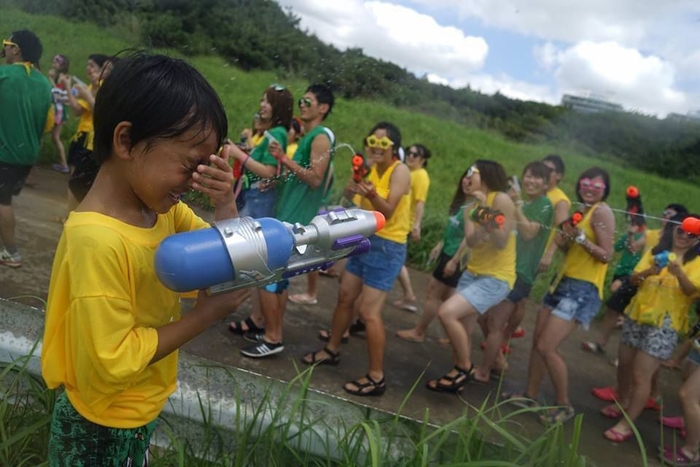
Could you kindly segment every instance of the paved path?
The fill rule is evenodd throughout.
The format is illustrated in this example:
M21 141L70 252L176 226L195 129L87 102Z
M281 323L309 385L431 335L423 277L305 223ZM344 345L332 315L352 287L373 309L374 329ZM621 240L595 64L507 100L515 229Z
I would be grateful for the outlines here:
M379 398L354 398L357 402L390 411L397 410L416 381L420 380L404 409L404 414L422 419L425 408L430 410L430 419L437 423L449 421L469 410L469 405L479 406L486 397L495 397L498 386L469 385L460 397L434 393L423 388L427 379L439 376L450 368L450 350L436 342L440 326L435 323L428 341L422 344L404 342L393 336L396 330L412 325L417 318L416 314L398 310L387 304L384 313L387 331L386 363L387 393ZM36 175L38 185L34 188L26 188L15 201L19 246L26 259L24 266L16 270L0 266L0 297L13 298L24 303L41 306L36 297L46 299L53 255L62 226L53 219L63 215L67 177L45 168L38 168ZM304 307L290 303L286 319L285 353L268 359L254 360L241 358L238 348L248 343L227 331L227 322L221 322L187 345L186 351L229 365L233 365L283 380L290 380L301 366L298 357L323 345L316 337L317 329L329 325L337 293L337 280L321 277L320 283L321 294L318 305ZM598 413L603 404L590 395L590 387L610 384L614 377L614 369L605 358L590 356L579 349L580 342L591 335L577 329L561 349L568 363L571 397L576 410L585 414L580 450L601 466L641 466L640 449L632 442L615 445L602 438L602 432L613 424ZM342 348L342 362L338 367L318 367L312 379L312 387L346 398L341 384L366 372L366 355L364 338L353 337ZM531 307L525 321L526 337L513 342L513 352L510 358L510 370L502 384L505 389L521 389L525 376L535 309ZM656 450L662 435L668 440L672 432L659 429L657 412L645 411L638 424L652 465L657 465ZM667 400L666 412L670 414L680 413L676 395L680 379L677 373L664 370L662 377L663 392ZM419 297L425 297L429 275L411 269L412 281ZM543 430L532 415L525 415L518 418L524 429L535 437ZM305 278L295 278L292 283L292 293L301 292L305 287ZM551 386L546 382L543 393L547 401L553 401ZM246 317L248 305L244 305L235 317ZM475 359L481 359L481 353L475 344ZM389 299L399 297L395 289ZM610 343L610 351L616 347L616 341Z

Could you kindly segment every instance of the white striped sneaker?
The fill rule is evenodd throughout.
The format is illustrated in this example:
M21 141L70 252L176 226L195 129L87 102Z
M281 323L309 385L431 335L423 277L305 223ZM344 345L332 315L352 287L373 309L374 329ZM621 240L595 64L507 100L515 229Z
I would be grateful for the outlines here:
M242 349L240 350L241 354L247 357L254 358L260 358L281 353L284 349L283 343L269 343L263 340L259 343Z

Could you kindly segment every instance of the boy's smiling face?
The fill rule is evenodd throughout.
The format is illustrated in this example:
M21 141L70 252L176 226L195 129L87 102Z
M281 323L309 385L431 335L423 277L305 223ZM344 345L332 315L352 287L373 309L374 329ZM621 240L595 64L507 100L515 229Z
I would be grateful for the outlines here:
M209 156L217 152L217 134L209 129L203 132L198 128L194 128L177 137L158 140L152 143L150 149L145 141L138 143L131 151L132 158L128 178L131 189L135 196L147 207L151 210L158 213L165 213L178 203L182 195L191 190L194 181L192 176L200 164L209 165Z

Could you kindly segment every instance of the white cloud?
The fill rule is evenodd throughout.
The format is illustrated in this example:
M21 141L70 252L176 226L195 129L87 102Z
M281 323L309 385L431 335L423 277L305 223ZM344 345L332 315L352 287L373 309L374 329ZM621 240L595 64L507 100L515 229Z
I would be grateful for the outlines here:
M563 50L557 50L552 46L535 48L534 55L543 55L542 49L547 49L545 63L553 70L560 92L580 94L593 94L623 104L626 108L664 115L670 112L683 112L689 110L690 96L678 89L676 81L676 69L671 63L653 55L644 55L635 49L624 47L614 42L596 42L584 41Z
M479 91L486 94L494 94L498 92L510 98L531 101L546 102L552 104L558 104L560 99L552 91L547 85L538 85L515 79L507 74L501 74L494 76L482 73L473 73L463 78L459 78L450 80L438 75L432 74L427 75L428 80L433 83L447 85L456 88L462 88L469 86L472 90Z
M450 75L456 70L477 70L482 67L488 53L488 46L484 38L469 36L455 27L441 26L430 16L400 5L378 1L347 0L330 2L323 0L279 0L280 5L292 7L295 14L299 16L302 28L308 28L322 40L343 49L360 46L367 55L393 62L419 74L429 71Z

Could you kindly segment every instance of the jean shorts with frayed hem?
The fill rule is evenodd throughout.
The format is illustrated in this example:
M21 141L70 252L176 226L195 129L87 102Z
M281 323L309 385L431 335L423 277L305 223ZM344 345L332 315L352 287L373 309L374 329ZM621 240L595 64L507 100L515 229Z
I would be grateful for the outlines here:
M564 277L560 282L554 292L547 293L543 300L543 305L551 309L553 315L558 317L566 321L575 321L581 324L587 330L592 320L596 315L600 307L601 303L600 297L597 289L594 284L586 281Z
M394 242L374 235L369 238L371 245L370 252L349 258L346 266L345 271L357 276L361 278L363 283L368 286L381 291L390 292L405 262L407 245Z
M483 275L477 276L468 271L464 271L461 276L457 287L457 292L465 298L477 311L480 315L486 313L489 309L502 301L508 296L510 289L507 282L487 275Z

